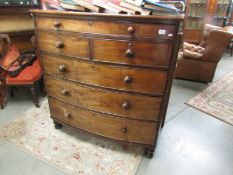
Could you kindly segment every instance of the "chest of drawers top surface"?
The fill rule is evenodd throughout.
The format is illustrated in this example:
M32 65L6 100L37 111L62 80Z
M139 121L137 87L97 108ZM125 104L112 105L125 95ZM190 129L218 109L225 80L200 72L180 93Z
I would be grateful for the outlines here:
M86 13L33 10L38 46L43 65L44 77L46 89L49 97L49 103L51 116L54 120L80 129L95 134L124 141L149 145L154 149L162 120L165 116L171 87L172 78L175 66L178 42L178 32L179 24L183 19L183 15L171 16L138 16Z
M154 15L132 15L118 14L100 13L96 13L78 12L70 12L64 11L46 10L37 10L35 9L30 11L35 15L40 16L46 16L50 15L51 16L53 15L61 17L61 18L65 16L70 16L74 18L78 16L78 17L82 17L84 18L86 17L94 19L107 18L111 20L118 19L130 19L134 20L134 19L138 20L142 19L143 20L152 20L150 21L159 20L170 20L174 22L175 21L183 21L184 19L184 15L180 14L176 14L172 15L168 14Z

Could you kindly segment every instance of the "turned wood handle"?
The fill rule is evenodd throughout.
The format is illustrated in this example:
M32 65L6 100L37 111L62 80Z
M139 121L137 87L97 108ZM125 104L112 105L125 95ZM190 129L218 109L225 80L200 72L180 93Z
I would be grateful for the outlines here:
M64 94L64 96L68 95L68 91L65 89L64 88L61 92L63 96Z
M65 65L60 65L58 68L59 72L65 72L66 68Z
M65 47L64 46L64 45L61 41L57 41L55 44L55 47L60 49L61 48Z
M71 118L71 114L64 112L65 119L66 117L67 119Z
M123 110L127 110L131 107L130 106L129 102L123 102L121 106Z
M125 126L124 125L121 129L121 130L123 133L127 133L128 132L128 128Z
M131 49L127 49L125 53L126 56L128 57L132 57L134 54L132 50Z
M133 78L129 76L125 76L124 81L126 83L131 83L133 80Z
M54 22L54 27L60 27L61 26L61 22L57 21Z
M127 31L132 34L133 32L134 34L135 29L134 31L134 27L130 26L131 27L128 27Z

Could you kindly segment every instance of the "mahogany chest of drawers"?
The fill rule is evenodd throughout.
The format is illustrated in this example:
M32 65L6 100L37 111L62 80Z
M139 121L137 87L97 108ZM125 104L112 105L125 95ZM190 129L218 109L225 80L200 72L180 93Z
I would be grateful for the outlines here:
M61 124L69 125L87 132L106 137L122 141L146 145L145 153L149 156L153 155L154 150L159 131L164 121L166 113L179 44L178 33L179 24L183 17L181 16L134 16L68 12L61 12L33 10L32 12L34 17L38 47L43 66L45 86L47 91L51 116L54 119L56 128L61 127Z

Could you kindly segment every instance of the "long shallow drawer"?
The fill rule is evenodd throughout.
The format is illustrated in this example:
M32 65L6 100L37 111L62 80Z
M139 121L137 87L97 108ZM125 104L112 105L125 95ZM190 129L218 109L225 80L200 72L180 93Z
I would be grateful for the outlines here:
M171 49L172 45L169 41L169 43L154 43L150 42L128 41L120 41L112 40L94 39L92 43L93 43L93 50L94 60L98 61L109 62L134 65L153 66L168 67L171 53Z
M129 118L132 118L145 120L158 121L160 109L162 98L156 97L151 97L121 93L98 89L85 86L65 80L60 79L49 76L45 76L46 91L48 95L68 103L93 110L116 115Z
M116 139L126 141L137 143L149 144L153 145L154 144L156 128L157 123L155 122L138 121L138 120L125 119L114 117L110 115L106 115L99 113L93 112L80 108L49 98L49 103L51 115L54 118L64 123L83 130L92 133L99 135Z
M43 62L44 72L50 74L51 74L67 79L84 83L91 85L100 86L109 88L129 91L145 93L156 94L163 94L164 92L166 80L167 72L163 71L128 68L95 64L90 63L82 61L80 61L47 55L42 55Z
M58 33L52 32L48 32L40 31L37 33L39 41L39 46L40 50L58 54L72 56L80 58L88 59L90 58L89 43L89 39L84 37L80 37L66 36Z
M55 18L51 18L37 17L36 20L36 24L38 29L46 29L61 31L69 31L74 32L89 33L109 35L113 35L133 37L158 38L157 37L166 39L169 38L173 38L175 27L171 25L161 24L153 24L141 23L121 22L99 21L87 20L73 19Z

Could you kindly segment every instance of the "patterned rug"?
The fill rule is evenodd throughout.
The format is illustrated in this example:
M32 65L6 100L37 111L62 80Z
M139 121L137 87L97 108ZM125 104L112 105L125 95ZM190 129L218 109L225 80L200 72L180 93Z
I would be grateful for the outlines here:
M212 84L206 89L201 93L187 102L185 103L197 109L215 117L216 118L225 122L231 125L233 125L233 71L226 75L216 82Z
M47 162L49 164L68 174L77 175L134 175L136 172L142 158L143 150L141 146L131 145L127 148L123 147L119 144L105 139L98 138L92 135L75 131L70 128L65 127L60 130L54 129L53 121L50 118L47 100L42 103L41 108L33 108L28 111L11 123L0 129L0 139L11 143L27 153Z

